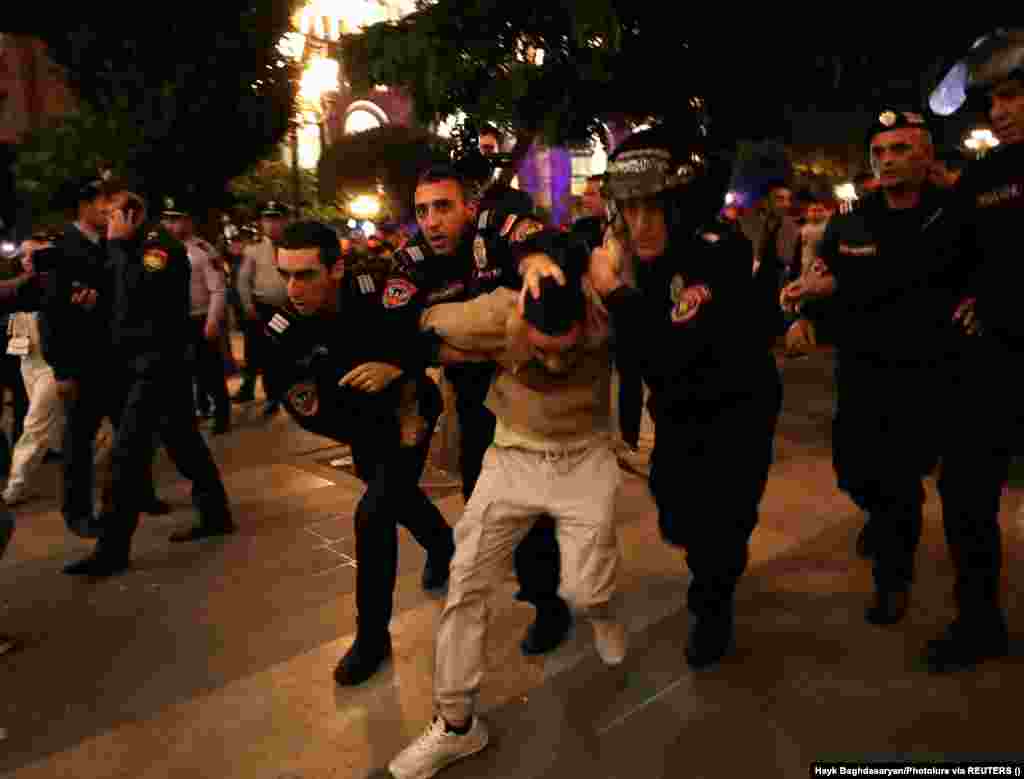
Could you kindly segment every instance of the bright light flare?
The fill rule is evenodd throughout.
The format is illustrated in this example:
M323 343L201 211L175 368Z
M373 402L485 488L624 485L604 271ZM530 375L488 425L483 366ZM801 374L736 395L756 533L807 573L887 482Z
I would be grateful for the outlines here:
M374 195L359 195L352 200L349 205L349 212L357 219L366 221L374 219L380 213L381 204L380 199Z
M844 201L852 201L858 199L855 185L851 182L847 182L835 187L834 192L837 198Z
M324 57L319 57L310 61L301 78L299 93L300 97L309 104L318 106L323 94L339 90L339 83L340 65L337 60Z

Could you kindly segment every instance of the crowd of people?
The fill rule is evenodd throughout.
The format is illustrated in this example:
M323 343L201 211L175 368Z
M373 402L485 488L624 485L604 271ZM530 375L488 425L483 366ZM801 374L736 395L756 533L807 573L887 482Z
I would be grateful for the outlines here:
M616 438L636 448L644 390L655 434L649 483L663 540L687 553L691 623L685 659L695 670L715 666L732 648L734 600L769 475L783 389L774 351L781 334L792 356L829 343L837 354L833 459L838 485L866 515L856 551L871 562L875 589L864 616L871 625L895 625L907 611L922 523L923 479L938 467L944 527L956 574L957 617L923 652L932 672L960 670L1008 654L1008 631L1000 600L1001 543L998 513L1014 441L1013 385L1001 378L1020 353L1012 231L1024 204L1024 38L995 34L970 54L971 96L984 101L1002 147L956 180L936 176L933 135L923 114L886 107L866 131L865 148L877 184L854 209L832 214L825 202L809 203L802 226L791 219L791 190L775 186L761 209L741 217L722 209L725 179L699 128L662 125L636 132L613 150L605 176L587 183L587 215L566 232L544 224L516 191L469 176L456 165L438 164L420 173L413 203L419 231L403 244L355 247L328 224L291 220L281 203L265 205L260 237L231 234L224 255L197 235L188 202L165 201L161 227L149 226L146 202L115 181L88 181L77 190L75 219L59 237L37 235L23 244L24 272L0 287L13 319L10 353L21 358L28 407L5 496L14 505L63 426L63 515L71 532L98 540L92 555L65 568L72 575L109 576L126 570L139 513L163 509L153 488L152 459L158 442L192 484L199 522L170 540L190 541L235 531L227 494L195 418L210 403L217 435L231 429L223 344L228 303L245 325L245 373L236 402L254 401L256 376L262 373L268 417L283 408L298 426L352 447L357 475L367 486L355 512L357 636L333 672L341 686L366 682L388 661L400 524L427 550L423 588L449 587L437 634L434 671L436 715L423 734L389 764L395 779L423 779L488 745L487 727L475 709L484 674L489 597L512 569L536 616L520 646L525 654L541 654L561 645L575 617L591 624L596 652L609 667L624 662L629 643L615 596L620 556L615 526ZM459 458L466 509L452 528L418 485L444 401L427 368L443 367L461 432ZM104 417L115 431L103 510L93 511L94 441ZM611 416L613 371L620 377L620 421ZM13 533L13 514L0 515L0 551ZM496 151L489 133L481 133L481 150Z

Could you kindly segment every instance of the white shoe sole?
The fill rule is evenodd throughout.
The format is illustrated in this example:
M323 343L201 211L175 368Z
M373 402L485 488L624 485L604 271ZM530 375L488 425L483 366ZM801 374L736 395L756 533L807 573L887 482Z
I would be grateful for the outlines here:
M617 666L623 663L628 652L628 634L623 625L619 624L609 630L610 634L621 630L621 645L613 650L609 647L607 642L601 640L598 636L598 629L595 623L592 627L595 633L594 640L595 648L603 663L607 666L612 667Z

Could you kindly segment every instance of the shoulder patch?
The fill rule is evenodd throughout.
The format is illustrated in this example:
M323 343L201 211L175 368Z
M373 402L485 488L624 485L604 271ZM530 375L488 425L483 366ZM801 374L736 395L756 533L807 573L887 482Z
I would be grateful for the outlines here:
M291 325L290 321L285 317L280 314L276 314L268 321L268 327L276 333L281 334Z
M512 232L511 239L514 243L523 242L533 235L542 232L544 228L540 223L532 219L523 219L517 224Z
M152 272L161 271L166 268L168 261L168 254L164 249L154 247L146 249L143 258L143 264L146 270Z
M518 215L512 214L507 217L500 231L500 235L503 237L507 236L512 227L518 219Z
M398 308L408 304L417 291L417 287L408 280L400 279L389 279L386 283L383 295L383 303L384 307L389 309Z
M360 290L364 294L372 294L375 290L375 285L372 277L368 274L361 274L357 276L357 280Z
M286 394L286 399L298 415L305 417L315 416L319 408L319 402L316 384L312 382L302 382L291 387Z

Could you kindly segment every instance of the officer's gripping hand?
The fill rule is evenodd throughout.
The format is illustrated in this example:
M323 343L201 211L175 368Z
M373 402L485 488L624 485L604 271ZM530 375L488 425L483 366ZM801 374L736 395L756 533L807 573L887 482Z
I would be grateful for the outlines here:
M594 289L602 298L606 298L626 283L623 277L624 257L624 248L620 242L609 229L605 234L603 245L592 252L588 270L588 276Z
M518 309L521 314L525 311L526 294L530 293L535 300L539 297L541 280L546 277L554 278L560 286L564 286L566 282L564 272L554 260L545 254L537 253L526 256L520 263L520 272L523 277L523 286L519 297Z
M56 381L56 387L58 396L63 402L67 403L72 402L77 399L78 393L78 384L77 380L71 379Z
M983 329L981 321L977 318L976 307L977 300L972 296L961 301L956 310L953 317L953 321L959 324L966 334L974 336L983 334Z
M354 389L374 393L380 392L385 389L402 374L402 370L396 366L387 363L375 362L369 362L361 365L348 372L339 382L339 386L350 386Z
M108 222L107 233L108 240L117 240L126 239L132 237L141 224L142 220L141 215L137 217L128 216L135 212L119 209L111 212L110 218Z
M791 325L786 334L785 339L786 355L792 357L806 354L814 349L817 345L816 331L812 321L804 319L799 319Z

